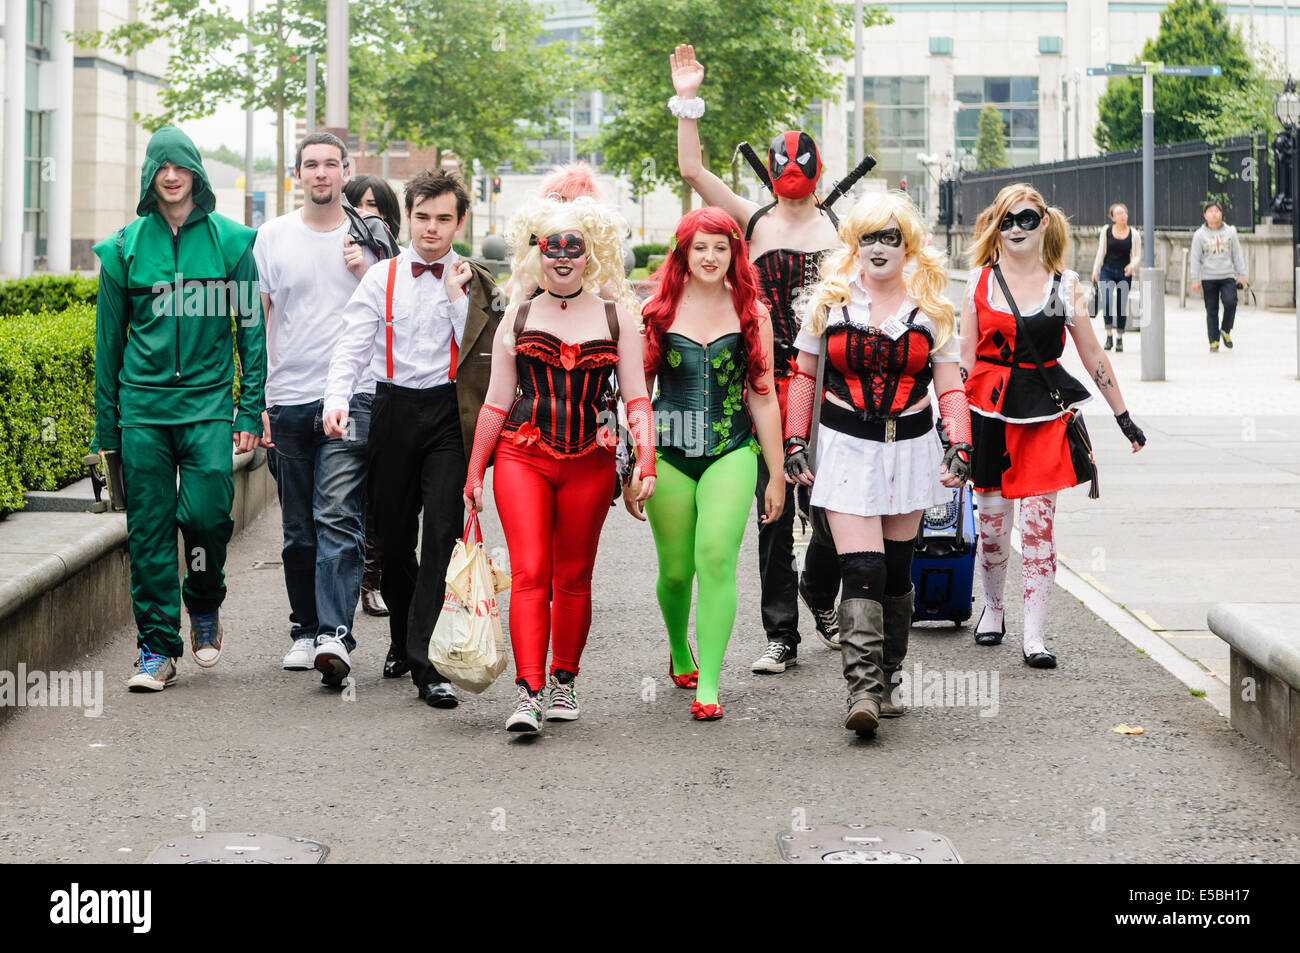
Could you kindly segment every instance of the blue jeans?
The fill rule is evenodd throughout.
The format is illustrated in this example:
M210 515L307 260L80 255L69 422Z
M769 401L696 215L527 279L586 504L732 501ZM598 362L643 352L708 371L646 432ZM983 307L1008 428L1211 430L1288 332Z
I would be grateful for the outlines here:
M298 405L279 405L268 408L271 438L275 446L268 451L268 463L277 486L283 521L283 566L291 612L291 639L334 635L341 626L347 632L344 641L349 651L356 647L352 632L364 563L366 454L369 432L372 395L359 393L350 400L348 436L328 439L322 429L322 401Z
M1130 276L1126 276L1122 268L1114 268L1104 264L1099 270L1098 295L1098 310L1102 312L1105 328L1109 331L1114 327L1121 335L1126 329L1126 307L1132 280Z

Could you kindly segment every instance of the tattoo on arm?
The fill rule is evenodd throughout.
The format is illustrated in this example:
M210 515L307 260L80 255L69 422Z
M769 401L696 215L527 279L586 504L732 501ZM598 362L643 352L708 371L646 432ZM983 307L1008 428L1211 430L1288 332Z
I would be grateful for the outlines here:
M962 382L965 383L968 378L968 370L964 367L960 367L959 372Z
M1104 360L1099 361L1093 377L1098 386L1103 389L1113 387L1114 383L1109 374L1106 367L1106 362Z

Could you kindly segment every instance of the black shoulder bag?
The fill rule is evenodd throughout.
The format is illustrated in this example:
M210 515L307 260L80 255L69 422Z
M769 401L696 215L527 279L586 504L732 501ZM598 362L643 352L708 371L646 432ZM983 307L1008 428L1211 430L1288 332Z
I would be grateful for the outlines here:
M1076 473L1083 472L1089 475L1090 483L1089 499L1099 499L1098 472L1089 436L1080 413L1067 408L1058 389L1047 375L1042 361L999 267L995 263L992 270L1017 324L1017 340L1023 339L1042 376L1050 397L1066 419L1066 430L1070 454Z

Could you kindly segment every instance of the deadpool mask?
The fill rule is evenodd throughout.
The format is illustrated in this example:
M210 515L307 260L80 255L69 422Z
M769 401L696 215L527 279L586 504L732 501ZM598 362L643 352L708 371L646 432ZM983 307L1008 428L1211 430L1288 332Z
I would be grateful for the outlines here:
M822 171L822 162L815 142L807 133L791 130L774 137L769 147L768 166L773 192L778 196L793 199L803 198L813 192Z

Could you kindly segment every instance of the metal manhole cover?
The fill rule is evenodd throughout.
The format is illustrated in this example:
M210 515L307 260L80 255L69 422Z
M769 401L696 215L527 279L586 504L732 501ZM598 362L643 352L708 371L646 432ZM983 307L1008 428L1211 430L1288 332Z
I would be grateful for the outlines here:
M882 864L962 863L960 856L946 837L925 830L859 824L845 824L777 834L777 844L783 862L798 864L833 863Z
M330 849L321 843L304 838L252 833L206 833L174 838L153 849L145 864L318 864L324 861Z

